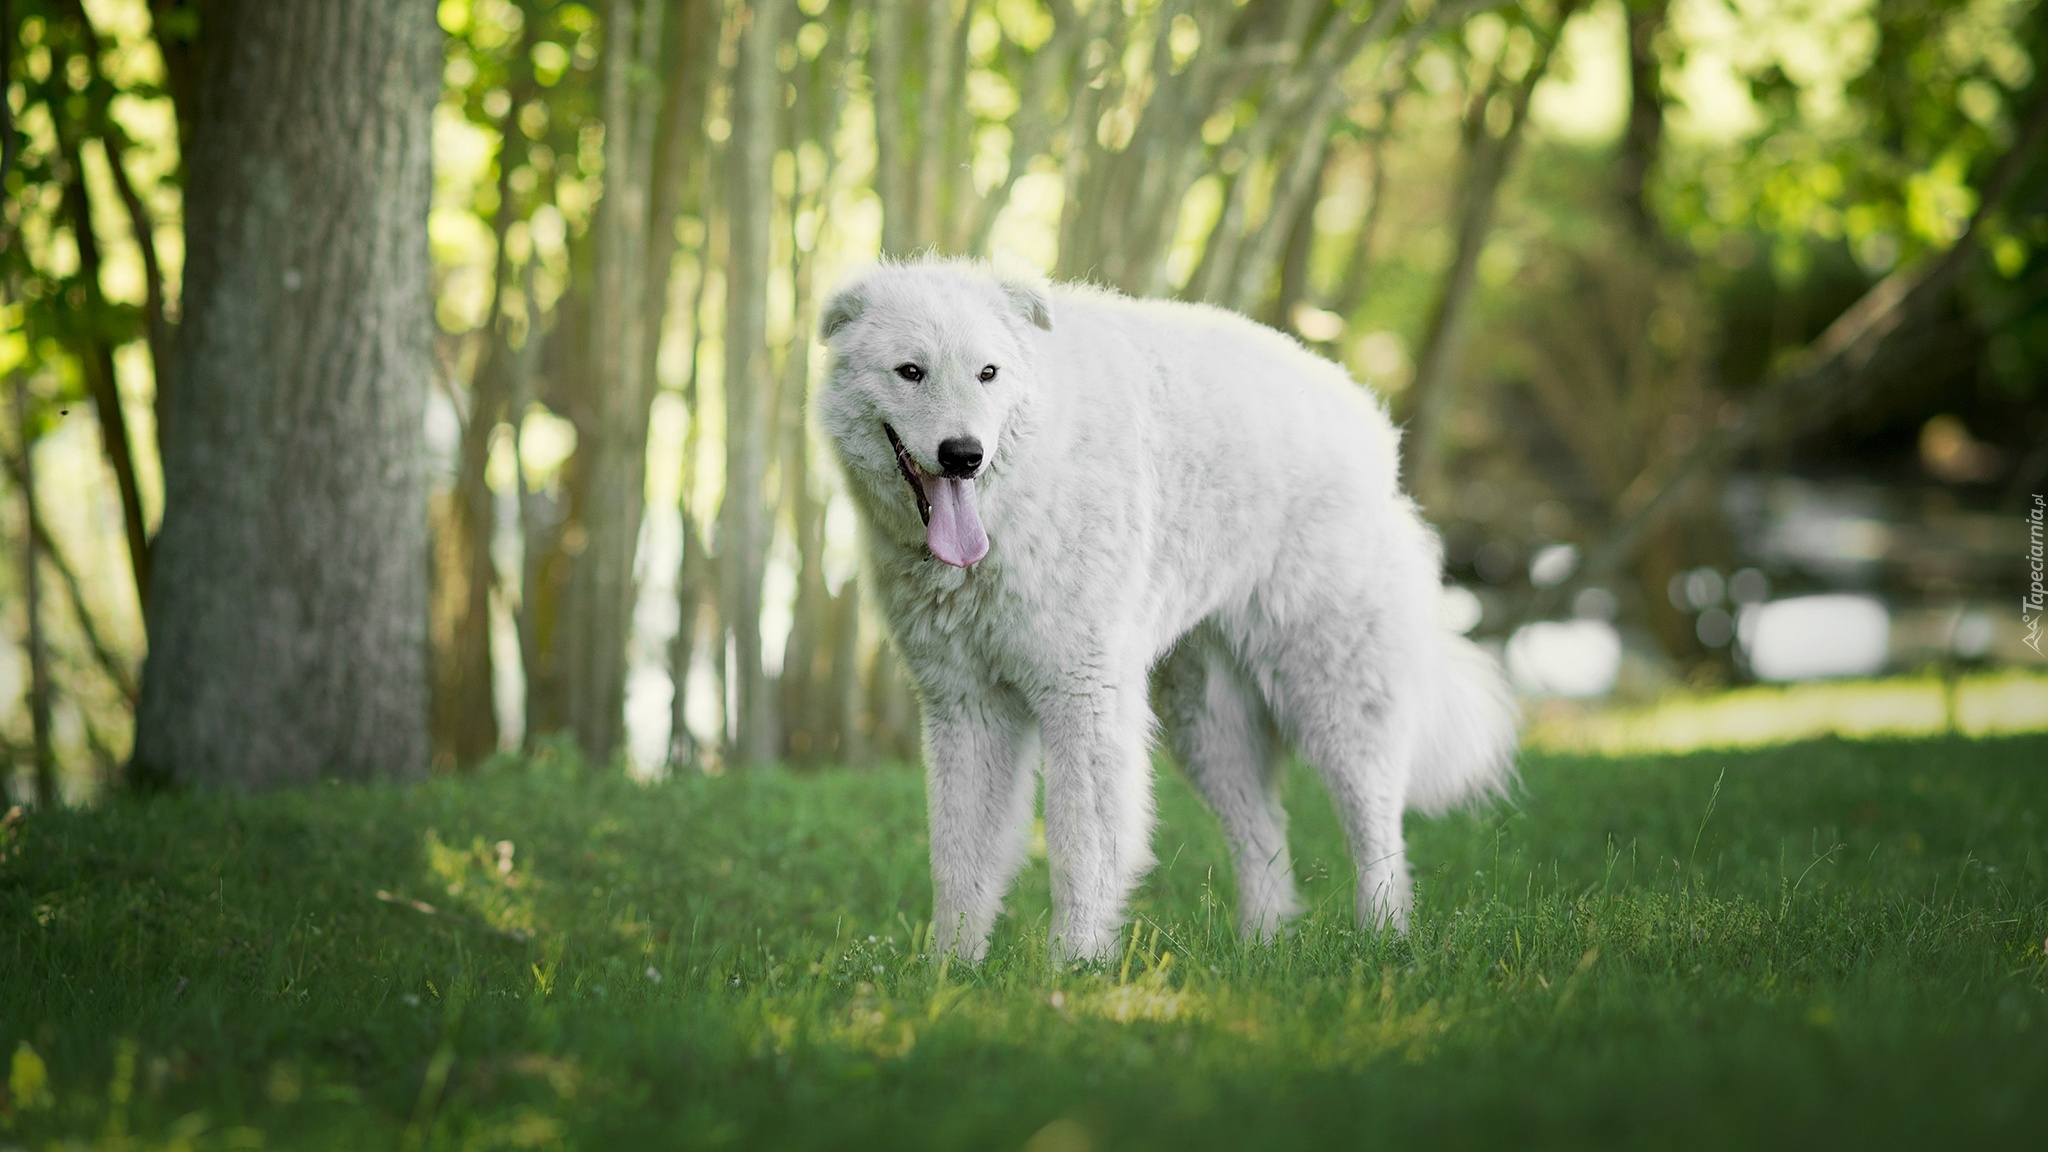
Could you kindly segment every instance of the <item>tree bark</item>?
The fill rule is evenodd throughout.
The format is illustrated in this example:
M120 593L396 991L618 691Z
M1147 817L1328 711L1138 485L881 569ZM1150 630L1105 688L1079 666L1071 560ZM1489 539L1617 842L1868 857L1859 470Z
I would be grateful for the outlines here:
M774 756L773 700L763 664L760 622L763 577L770 530L764 487L773 416L771 368L766 346L766 291L769 272L777 94L780 82L776 58L781 0L750 0L733 83L732 132L727 156L729 252L727 266L725 353L726 431L726 482L719 536L727 611L734 643L737 732L732 735L732 763L736 768L768 763Z
M26 501L29 518L27 527L35 547L39 549L64 585L73 610L73 617L93 654L94 660L132 709L140 693L134 673L123 659L115 653L101 632L86 600L81 579L56 544L33 501ZM28 472L27 457L7 452L0 455L9 478L26 491L34 485Z
M29 395L24 378L17 371L12 378L12 394L22 461L19 479L24 509L23 572L26 647L29 655L33 782L37 806L44 811L54 809L59 802L52 734L52 692L47 645L41 622L39 555L38 539L33 527L39 518L36 505L31 422L28 415Z
M572 565L559 632L563 668L564 718L590 762L605 763L623 746L626 661L636 583L634 564L644 503L646 439L650 390L644 346L659 330L650 331L644 304L648 289L652 144L660 90L653 87L663 16L661 0L647 0L635 21L631 0L613 0L607 9L603 113L605 125L605 188L594 225L594 267L588 373L593 395L587 426L579 429L578 448L587 485L578 517L586 542Z
M1395 99L1383 98L1381 127L1368 140L1367 151L1372 174L1367 211L1350 246L1342 278L1333 300L1332 310L1349 325L1363 306L1371 284L1374 244L1383 212L1386 188L1385 142L1391 127Z
M506 310L507 291L515 274L506 239L518 213L511 181L517 137L516 110L530 98L535 87L529 71L515 78L505 113L499 117L496 192L499 202L493 219L494 263L492 295L482 339L486 342L469 389L470 401L460 446L456 507L461 559L466 572L463 607L454 628L452 700L435 704L436 723L446 716L449 730L436 733L436 756L446 747L459 767L471 764L495 752L500 739L495 708L495 669L490 655L491 597L499 582L490 549L496 526L496 500L486 480L492 440L499 425L518 418L511 401L520 353L512 347L512 320ZM533 40L533 25L529 23L513 67L526 66ZM437 676L436 691L444 687Z
M1561 0L1552 24L1536 29L1537 52L1524 75L1509 84L1499 74L1473 101L1465 121L1465 162L1456 196L1454 256L1432 308L1417 362L1413 391L1414 417L1408 473L1411 489L1426 506L1440 503L1448 454L1448 425L1456 400L1456 378L1465 325L1476 284L1478 259L1491 232L1501 186L1510 170L1526 126L1532 93L1546 72L1563 31L1581 0ZM1499 139L1492 138L1486 124L1489 105L1496 96L1509 99L1510 121Z
M441 35L430 7L359 0L226 0L207 12L185 197L188 254L178 358L182 369L161 430L167 503L149 601L149 645L131 774L136 780L248 789L323 779L419 776L428 765L427 552L422 433L425 390L433 369L427 222L431 178L430 113L439 88Z
M1639 239L1654 243L1660 238L1660 227L1649 204L1648 185L1662 146L1664 101L1661 86L1661 65L1655 50L1655 40L1665 24L1669 0L1638 0L1625 6L1630 90L1629 114L1616 165L1616 191L1627 219Z
M860 662L860 645L862 606L857 577L848 579L832 602L831 613L833 632L830 683L832 702L832 749L839 763L845 766L859 766L867 761L867 748L861 726L867 717Z
M113 120L110 109L112 86L104 84L99 61L101 46L96 28L80 0L71 0L71 9L84 37L91 80L89 90L101 94L94 107L94 131L102 146L117 195L122 203L145 270L145 317L155 393L154 410L160 424L172 372L170 349L170 328L165 306L164 279L156 244L152 216L125 169L126 132ZM171 49L160 45L169 68Z
M906 256L916 245L917 221L915 169L905 139L905 114L902 102L905 55L907 51L904 7L910 0L874 0L867 64L870 71L877 152L875 187L883 208L881 247L883 256Z
M104 454L114 475L122 506L124 526L138 602L148 604L150 568L150 542L136 475L125 413L121 404L114 363L113 346L91 324L79 335L77 351L87 388L95 403ZM63 198L79 258L79 278L85 293L84 312L95 320L108 310L99 282L102 262L97 235L94 229L77 129L59 132L59 139L68 172L63 188Z

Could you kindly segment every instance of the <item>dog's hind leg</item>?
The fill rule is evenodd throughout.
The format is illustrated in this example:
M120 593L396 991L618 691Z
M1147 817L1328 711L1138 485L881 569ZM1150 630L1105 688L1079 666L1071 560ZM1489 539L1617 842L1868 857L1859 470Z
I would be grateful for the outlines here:
M1039 747L1034 723L1022 700L1003 689L982 689L964 693L925 693L927 782L936 949L977 963L986 953L990 933L1005 896L1024 859Z
M1210 626L1204 625L1182 639L1154 674L1161 715L1170 745L1190 780L1218 817L1232 851L1238 889L1240 930L1247 940L1272 939L1299 911L1286 836L1286 815L1278 797L1279 747L1271 716L1256 688Z
M1405 931L1412 900L1412 884L1405 852L1402 823L1410 765L1416 743L1416 682L1397 656L1414 646L1388 642L1403 623L1384 613L1368 616L1354 601L1327 603L1281 631L1269 649L1273 661L1263 680L1282 733L1319 770L1346 832L1357 869L1357 913L1361 925Z

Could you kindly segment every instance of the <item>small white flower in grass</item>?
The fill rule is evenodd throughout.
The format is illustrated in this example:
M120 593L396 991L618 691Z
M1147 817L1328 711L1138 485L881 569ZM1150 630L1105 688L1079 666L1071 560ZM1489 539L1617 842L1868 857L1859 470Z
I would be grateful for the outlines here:
M659 984L662 979L662 974L659 969L653 966L648 966L645 971L645 975L648 980L653 983Z
M408 1007L417 1007L420 1002L419 996L414 993L408 992L401 995L401 999Z

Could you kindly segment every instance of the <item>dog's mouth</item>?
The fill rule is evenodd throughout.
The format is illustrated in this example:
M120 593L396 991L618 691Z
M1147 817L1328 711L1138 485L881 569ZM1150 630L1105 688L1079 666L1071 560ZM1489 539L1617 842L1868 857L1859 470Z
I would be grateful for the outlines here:
M893 450L895 461L903 478L912 490L921 522L929 527L931 519L931 505L919 477L919 471L894 429L884 421L883 427Z
M949 565L966 569L984 558L989 550L989 539L979 519L974 479L930 475L918 466L893 428L884 421L883 427L891 446L900 473L911 489L920 518L926 529L927 546L934 557Z

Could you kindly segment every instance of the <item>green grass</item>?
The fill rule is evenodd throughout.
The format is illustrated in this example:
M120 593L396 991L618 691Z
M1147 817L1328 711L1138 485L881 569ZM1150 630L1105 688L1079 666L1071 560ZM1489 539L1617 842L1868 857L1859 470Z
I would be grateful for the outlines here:
M1519 802L1500 811L1409 824L1421 903L1411 937L1361 935L1348 926L1351 880L1332 812L1304 772L1290 791L1297 859L1313 914L1277 948L1236 943L1227 862L1215 824L1170 769L1161 773L1160 865L1142 892L1128 958L1106 970L1055 972L1045 964L1046 872L1034 859L981 970L936 967L918 954L928 904L920 778L911 772L695 778L647 787L540 763L410 788L334 788L249 799L181 795L27 818L0 852L0 1060L15 1052L15 1091L0 1112L0 1148L80 1141L110 1147L886 1147L1059 1150L1426 1146L1847 1147L2037 1143L2048 1122L2048 738L1815 743L1762 751L1619 760L1528 755Z

